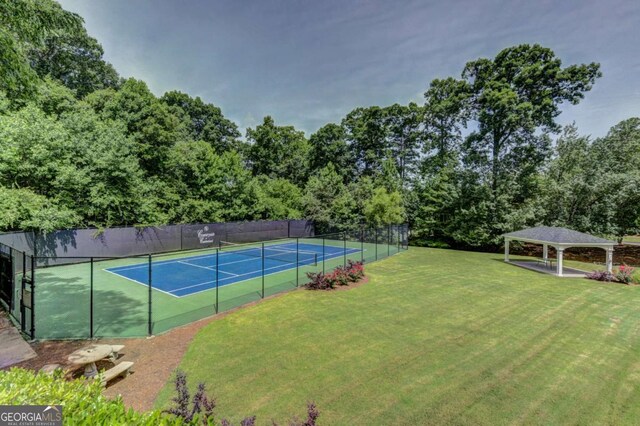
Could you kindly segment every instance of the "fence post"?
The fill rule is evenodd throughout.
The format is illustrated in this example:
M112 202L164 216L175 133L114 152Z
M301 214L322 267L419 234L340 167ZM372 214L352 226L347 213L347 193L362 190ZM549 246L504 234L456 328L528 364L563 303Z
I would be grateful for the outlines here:
M148 256L148 334L150 337L153 333L152 332L152 256L150 253Z
M262 264L262 297L264 300L265 294L265 264L264 245L264 241L262 244L261 256Z
M26 254L24 251L22 254L22 277L20 285L20 322L22 332L26 332L26 314L24 302L24 294L26 274Z
M343 234L343 266L345 266L346 268L347 262L347 258L346 260L347 254L347 248L346 244L347 240L346 230Z
M391 234L390 229L391 231L391 225L388 225L387 230L387 245L388 251L387 255L390 256L390 250Z
M401 229L399 225L396 226L397 240L397 250L399 253L400 249L400 239L401 233L400 229Z
M219 264L219 249L216 249L216 268L215 266L216 272L216 294L215 313L217 314L219 311L219 270L218 272Z
M375 256L376 262L378 259L378 228L375 228Z
M94 336L94 259L95 258L91 257L90 262L90 338L92 339Z
M35 261L35 257L31 255L31 314L31 327L30 332L32 341L35 338L35 268L36 266Z
M300 238L296 237L296 287L299 287L299 239Z
M361 262L364 262L364 240L365 230L364 226L362 227L361 228L360 236L361 250L360 248L361 254Z
M325 272L325 238L323 235L322 242L322 269L323 275Z

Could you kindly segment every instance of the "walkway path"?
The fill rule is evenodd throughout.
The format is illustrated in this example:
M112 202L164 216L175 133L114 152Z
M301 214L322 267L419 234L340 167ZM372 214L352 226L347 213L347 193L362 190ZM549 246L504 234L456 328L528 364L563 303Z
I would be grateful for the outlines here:
M18 330L14 326L4 312L0 312L0 368L5 368L15 364L35 357L36 353L31 347L23 338Z

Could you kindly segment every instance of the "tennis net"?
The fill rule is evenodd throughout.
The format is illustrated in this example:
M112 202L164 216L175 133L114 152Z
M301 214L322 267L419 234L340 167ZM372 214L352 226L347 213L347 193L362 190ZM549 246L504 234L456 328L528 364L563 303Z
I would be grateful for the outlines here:
M264 253L264 258L291 264L308 265L317 265L318 261L318 254L314 252L299 250L294 250L278 247L265 247L246 244L242 244L220 241L219 248L222 250L227 250L236 254L251 257L262 258Z

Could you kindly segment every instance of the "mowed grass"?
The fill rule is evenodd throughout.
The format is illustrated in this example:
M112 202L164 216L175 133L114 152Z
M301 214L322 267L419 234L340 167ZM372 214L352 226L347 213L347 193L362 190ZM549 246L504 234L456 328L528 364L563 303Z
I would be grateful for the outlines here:
M640 235L636 235L638 236L625 236L623 240L624 242L639 243L640 243Z
M201 380L218 400L217 414L237 421L246 415L258 415L258 424L270 424L272 418L281 422L296 414L302 417L307 400L319 405L321 425L512 424L636 424L640 423L640 287L542 275L501 262L501 255L432 249L415 248L365 268L371 282L358 288L337 292L297 291L236 312L203 328L193 341L180 366L187 374L193 388ZM173 385L169 382L158 398L157 407L166 407L173 393Z

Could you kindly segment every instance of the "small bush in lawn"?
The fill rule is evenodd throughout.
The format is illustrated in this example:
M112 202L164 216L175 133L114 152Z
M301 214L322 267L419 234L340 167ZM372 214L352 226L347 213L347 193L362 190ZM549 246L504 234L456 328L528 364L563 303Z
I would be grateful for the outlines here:
M348 261L346 269L349 276L349 280L353 282L357 282L364 277L364 266L363 261L355 262L349 259Z
M337 286L345 286L358 281L364 277L364 273L363 262L354 262L349 260L346 266L340 266L336 268L331 272L327 274L310 272L306 274L310 281L306 285L306 289L317 290L329 290L333 289Z
M326 275L320 272L317 273L309 272L308 271L307 276L310 281L306 285L306 289L317 290L328 290L334 288L334 283L332 280L328 280Z
M609 282L613 281L615 277L612 273L605 271L594 271L586 275L587 278L599 281L608 282Z
M615 277L619 282L627 284L631 284L633 280L633 276L635 268L624 264L619 266L615 273Z

